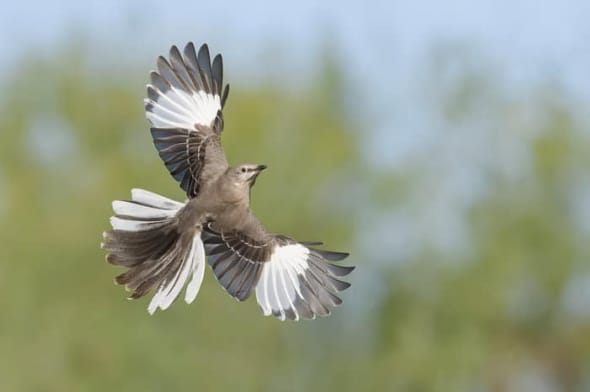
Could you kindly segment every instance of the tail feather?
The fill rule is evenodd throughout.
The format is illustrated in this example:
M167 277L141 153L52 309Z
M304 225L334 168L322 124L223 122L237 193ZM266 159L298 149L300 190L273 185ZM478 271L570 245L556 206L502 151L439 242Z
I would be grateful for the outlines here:
M203 262L199 263L193 261L192 270L192 278L187 287L185 295L185 302L189 304L193 302L197 295L203 280L205 268L205 254L204 245L200 237L199 238L195 237L193 241L194 255L202 255Z
M148 307L148 312L152 314L159 308L163 310L168 308L178 296L192 273L192 278L186 289L185 302L190 303L196 298L203 278L205 261L205 254L199 231L188 233L181 233L178 229L176 216L184 204L141 189L132 189L132 201L113 201L113 208L115 215L110 219L113 229L103 233L104 242L100 245L108 252L106 259L111 264L128 268L128 270L115 278L116 284L125 285L127 290L132 292L130 299L140 298L155 288L156 292Z
M135 188L131 190L132 196L132 200L142 204L151 206L162 209L170 209L177 210L183 207L184 204L151 192L139 188Z
M195 243L201 243L200 236L195 236L189 244L184 244L182 239L177 243L181 244L178 251L184 253L180 256L176 255L169 258L169 260L182 260L181 263L173 261L169 264L168 268L163 269L161 283L148 308L148 312L152 314L156 311L158 307L163 310L167 309L174 301L178 296L187 281L190 274L193 273L193 281L199 282L198 286L189 283L186 293L185 300L189 304L197 295L203 275L195 274L199 261L204 266L204 251L200 260L197 252L198 248ZM204 272L204 267L200 269Z

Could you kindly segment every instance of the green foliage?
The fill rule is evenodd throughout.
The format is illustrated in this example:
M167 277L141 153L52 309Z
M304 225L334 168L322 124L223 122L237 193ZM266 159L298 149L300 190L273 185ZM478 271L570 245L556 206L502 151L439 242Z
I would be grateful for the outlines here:
M80 54L70 53L46 61L29 59L11 79L0 97L0 279L2 315L0 321L0 389L9 391L200 390L277 391L322 390L429 391L516 390L529 369L537 368L562 390L583 390L590 365L590 312L574 315L563 306L573 278L589 276L588 227L581 225L576 204L590 168L590 142L574 105L543 92L524 99L503 92L489 69L478 73L474 65L461 77L444 78L444 57L434 57L431 78L444 80L433 91L434 102L449 129L485 115L498 116L501 126L473 130L525 141L526 174L511 178L495 165L488 168L485 191L461 211L468 236L464 251L440 251L426 243L401 264L390 265L390 247L372 250L378 261L354 252L367 227L357 220L362 216L378 219L411 204L421 210L430 199L414 197L416 184L428 177L422 163L396 174L384 167L377 172L361 163L361 135L341 108L344 85L338 66L328 58L312 86L287 92L267 86L259 89L233 89L226 107L225 148L230 161L264 163L270 165L253 190L253 208L270 230L305 240L324 240L329 248L353 251L353 287L345 295L345 306L330 318L307 323L285 323L262 317L253 299L241 305L225 294L209 272L196 302L189 307L181 302L151 318L146 311L147 300L125 302L123 290L110 283L118 270L103 262L104 252L99 249L100 233L107 228L111 200L128 197L130 188L139 186L180 200L184 196L164 168L152 147L142 105L142 79L89 68ZM539 121L520 122L531 110ZM503 118L518 129L518 136L511 133Z
M334 325L334 321L322 320L315 323L287 324L262 316L253 299L241 305L226 294L208 273L197 301L189 308L180 301L169 311L149 317L145 298L135 303L124 300L125 292L111 282L117 270L104 262L104 253L99 247L102 231L107 228L111 199L127 198L131 187L143 187L180 200L184 197L161 163L152 145L143 112L141 82L115 80L108 72L93 72L70 55L67 64L57 60L29 62L13 79L2 97L0 125L1 214L0 229L2 240L0 269L3 313L0 331L2 390L76 391L133 390L276 390L297 368L299 346L293 342L302 341L305 331L321 332L322 325ZM300 94L289 96L270 91L234 90L228 102L224 140L231 161L261 161L271 166L253 190L254 208L269 229L306 240L325 240L333 249L346 248L352 237L352 219L339 208L340 193L350 182L341 180L343 171L358 164L353 133L321 99L303 100ZM314 96L316 91L306 90L305 95Z

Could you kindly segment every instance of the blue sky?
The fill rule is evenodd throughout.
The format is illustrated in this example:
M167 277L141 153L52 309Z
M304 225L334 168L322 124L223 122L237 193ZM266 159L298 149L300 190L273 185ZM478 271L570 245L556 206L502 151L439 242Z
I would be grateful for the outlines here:
M33 52L48 54L71 42L82 39L97 62L107 66L117 67L122 63L150 64L173 43L182 44L189 40L209 42L213 50L223 52L226 59L227 75L233 85L265 81L275 68L290 75L281 79L295 83L307 74L327 39L338 49L342 63L355 87L364 88L354 105L360 119L380 119L369 125L387 134L393 121L391 107L393 102L412 95L422 65L433 48L438 45L452 43L476 47L477 55L501 69L507 79L506 84L527 85L540 80L555 80L577 95L590 101L590 2L583 0L555 1L511 0L385 1L325 1L301 0L291 4L256 0L247 2L232 1L216 2L188 1L87 1L58 0L49 2L33 1L6 2L0 15L0 52L2 56L0 85L23 55ZM415 131L406 134L400 129L395 145L399 151L376 152L377 159L403 160L416 142ZM417 117L405 110L395 122ZM113 58L113 53L127 53L127 58ZM272 56L275 67L268 66L264 60ZM400 128L414 129L422 124L408 124Z
M519 0L378 1L327 1L301 0L290 4L257 0L213 2L193 1L114 0L92 1L55 0L50 2L12 1L3 5L0 15L0 87L25 54L34 53L49 55L68 43L81 42L86 45L91 59L102 66L118 68L126 64L153 66L155 56L164 53L173 42L180 45L187 41L208 42L213 50L224 52L227 79L234 85L254 83L274 77L275 82L296 84L312 70L327 41L335 47L351 88L351 96L347 100L358 126L368 128L365 148L368 161L380 164L402 165L435 139L437 117L424 108L427 93L416 88L429 89L423 80L432 49L440 45L455 44L476 48L475 56L499 70L504 88L519 88L550 80L587 103L590 98L590 0L547 1Z
M366 66L380 64L384 66L410 63L425 50L440 41L455 41L474 42L499 59L521 67L530 64L564 67L569 71L590 64L590 23L590 2L582 0L558 1L461 0L439 1L325 1L301 0L292 5L261 1L240 2L236 1L214 2L180 1L173 2L132 0L124 2L112 0L82 2L65 0L47 2L35 1L6 2L0 15L0 49L5 63L31 49L48 51L79 33L102 45L113 45L150 54L158 53L172 42L207 40L246 63L253 62L247 49L258 51L275 43L289 60L297 60L304 52L317 48L318 38L328 34L353 59L353 64L361 63Z

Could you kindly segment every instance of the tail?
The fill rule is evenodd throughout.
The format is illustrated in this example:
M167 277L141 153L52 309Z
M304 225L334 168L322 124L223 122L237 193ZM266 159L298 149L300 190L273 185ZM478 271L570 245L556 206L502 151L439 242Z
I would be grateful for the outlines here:
M192 278L186 289L185 300L189 304L196 298L203 279L205 266L205 254L200 230L196 229L191 232L179 232L177 214L185 204L177 202L151 192L140 189L131 189L132 201L114 201L112 205L115 215L110 220L113 229L103 233L104 242L100 246L108 252L106 260L111 264L128 268L128 270L115 278L116 283L122 285L133 294L128 299L138 299L153 289L157 290L148 307L148 313L153 314L158 308L166 310L178 296L192 273Z

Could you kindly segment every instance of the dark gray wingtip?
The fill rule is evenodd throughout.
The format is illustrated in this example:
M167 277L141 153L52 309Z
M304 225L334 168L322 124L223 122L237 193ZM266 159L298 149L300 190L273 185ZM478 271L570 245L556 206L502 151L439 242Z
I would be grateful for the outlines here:
M340 261L346 259L350 254L346 252L341 252L322 250L311 248L311 250L321 256L323 259L331 261Z
M158 71L158 72L161 76L165 71L173 69L168 61L164 56L160 55L157 59L156 64Z
M194 71L198 71L198 65L196 51L193 42L188 42L185 46L184 50L183 51L184 57L188 64L190 64L193 70Z
M190 41L185 45L184 50L185 55L188 54L196 53L194 43L191 41Z
M217 54L213 59L212 68L212 76L215 83L215 94L221 95L223 87L223 62L221 54Z
M324 243L320 241L300 241L300 245L301 244L305 246L322 246Z
M230 90L230 86L229 83L225 86L221 100L221 105L223 109L224 107Z
M156 71L151 71L150 74L150 80L152 85L160 91L160 92L165 93L171 89L170 83L166 80Z
M198 61L199 61L200 66L202 61L203 63L204 66L206 62L209 66L210 64L210 58L208 45L207 43L203 43L199 49L197 57Z
M329 263L325 264L332 274L337 277L343 277L348 275L357 267L353 266L342 266L336 265Z
M172 45L169 51L169 58L174 58L178 60L182 61L182 57L180 51L176 45Z
M212 82L212 77L211 62L209 49L207 44L205 42L200 48L197 57L198 64L200 69L204 72L208 79ZM209 91L212 92L214 91Z

